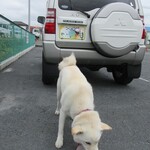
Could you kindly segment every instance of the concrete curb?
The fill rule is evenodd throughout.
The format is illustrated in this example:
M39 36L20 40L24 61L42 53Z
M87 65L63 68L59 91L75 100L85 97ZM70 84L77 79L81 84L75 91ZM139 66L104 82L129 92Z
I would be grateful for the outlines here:
M19 53L14 56L11 57L4 61L0 63L0 70L2 70L9 65L24 55L35 47L35 46L36 45L32 46Z

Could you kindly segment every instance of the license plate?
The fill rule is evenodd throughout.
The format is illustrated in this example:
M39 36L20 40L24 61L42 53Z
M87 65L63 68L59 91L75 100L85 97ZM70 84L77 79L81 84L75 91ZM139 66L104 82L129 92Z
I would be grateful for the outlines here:
M85 31L86 27L85 26L71 25L59 25L59 38L62 39L77 40L84 40L85 38Z

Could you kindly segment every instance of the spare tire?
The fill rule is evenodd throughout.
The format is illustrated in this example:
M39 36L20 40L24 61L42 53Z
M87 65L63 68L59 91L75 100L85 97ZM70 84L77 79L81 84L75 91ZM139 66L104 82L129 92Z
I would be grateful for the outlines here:
M103 55L109 57L117 57L125 55L132 51L136 49L141 40L143 29L143 24L136 10L129 5L124 3L120 3L116 2L118 3L112 3L105 6L96 13L91 23L90 32L91 36L91 40L95 47L98 52Z

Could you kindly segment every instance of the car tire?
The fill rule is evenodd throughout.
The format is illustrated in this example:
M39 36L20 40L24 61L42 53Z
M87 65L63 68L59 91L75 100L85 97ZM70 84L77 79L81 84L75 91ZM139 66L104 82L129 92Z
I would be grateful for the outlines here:
M44 56L42 56L42 80L43 84L47 85L50 84L54 83L57 79L58 75L58 71L56 65L52 65L46 62Z
M112 72L113 76L113 77L116 83L123 85L126 85L132 82L133 78L134 77L130 77L128 76L127 67L125 66L120 66L122 67L117 67L115 70L114 68Z
M92 71L99 71L100 67L101 66L88 66L87 68Z

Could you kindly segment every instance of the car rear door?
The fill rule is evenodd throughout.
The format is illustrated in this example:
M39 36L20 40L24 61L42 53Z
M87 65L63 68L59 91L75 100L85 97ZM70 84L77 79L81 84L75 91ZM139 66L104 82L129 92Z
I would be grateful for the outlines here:
M80 8L76 5L75 5L77 2L77 0L56 0L55 7L57 8L56 11L57 20L56 21L56 45L61 48L88 49L94 49L94 48L91 42L90 37L89 30L92 17L93 17L98 10L99 8L94 9L89 11L86 11L87 14L84 14L84 12L81 12L82 8ZM78 0L78 5L83 5L85 5L81 3L84 3L86 1L85 0L81 1L80 2L81 4L79 4L79 2Z
M91 24L93 19L97 12L105 6L105 5L116 2L121 2L129 4L131 7L136 8L136 4L134 0L104 0L106 1L100 0L80 0L82 1L76 0L57 0L55 1L56 15L56 45L61 48L82 49L95 49L95 47L91 41Z

